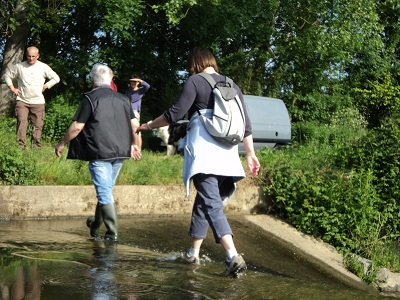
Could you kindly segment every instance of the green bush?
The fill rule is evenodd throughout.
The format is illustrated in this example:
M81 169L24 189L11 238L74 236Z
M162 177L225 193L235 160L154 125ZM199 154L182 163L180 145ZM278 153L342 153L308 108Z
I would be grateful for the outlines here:
M299 94L293 95L294 100L292 100L293 104L289 107L293 122L309 122L316 121L322 124L329 124L331 120L333 113L340 111L348 107L351 107L351 99L348 95L344 95L341 93L336 93L332 95L327 94L323 94L320 92L314 92L316 93L311 93L304 96Z
M38 174L36 162L28 157L25 152L20 150L17 144L15 134L15 129L11 131L11 128L15 128L15 120L3 118L0 121L0 127L2 128L0 136L0 141L2 145L2 149L0 152L0 178L1 184L14 185L23 185L38 184L41 180Z
M400 226L400 208L398 204L400 197L400 188L398 184L398 177L400 166L400 158L398 152L400 145L400 135L399 120L396 116L389 119L378 128L373 129L352 147L344 148L337 153L336 162L341 164L346 168L357 168L370 170L373 175L374 179L372 183L381 200L376 209L384 214L387 219L387 224L382 229L384 236L390 236L394 237L399 234Z
M280 217L301 231L326 241L344 253L353 253L372 260L378 266L383 266L400 271L400 263L394 246L399 236L400 209L398 202L400 190L397 183L399 171L399 160L398 151L400 144L400 131L397 118L392 118L379 128L368 131L362 117L357 119L356 115L345 120L332 118L332 123L328 126L318 126L317 123L308 122L299 126L308 129L309 135L306 142L300 144L296 141L291 148L284 149L278 152L268 149L261 151L259 157L263 170L260 179L266 195L271 202L270 212ZM347 115L352 116L351 110Z
M383 120L387 119L400 112L400 87L396 78L397 77L388 72L381 75L378 79L367 82L368 88L364 89L356 88L353 90L354 96L360 108L365 116L366 116L371 127L379 126Z
M70 105L71 101L66 98L60 96L47 105L46 110L46 115L45 119L43 132L42 137L44 141L51 142L57 142L61 140L70 124L78 106L75 104Z
M23 152L14 145L3 145L3 150L0 154L0 179L2 184L13 185L34 185L39 183L40 181L36 167L35 162L27 160Z
M357 109L353 108L344 108L330 115L330 119L326 123L322 123L319 121L312 121L296 122L292 124L292 140L298 143L304 144L327 145L338 147L348 144L351 144L358 140L366 134L367 126L367 122Z

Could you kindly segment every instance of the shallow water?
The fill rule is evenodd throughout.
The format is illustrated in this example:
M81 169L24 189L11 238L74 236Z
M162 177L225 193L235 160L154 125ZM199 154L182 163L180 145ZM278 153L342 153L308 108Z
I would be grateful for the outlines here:
M249 269L238 278L228 278L221 276L224 269L224 252L220 245L216 245L210 233L203 245L200 266L188 265L179 259L190 244L190 239L187 234L190 216L148 217L139 217L120 218L120 243L110 243L89 239L85 219L40 220L30 221L0 221L0 299L180 299L325 299L389 299L369 289L358 289L350 287L329 277L323 270L316 269L305 261L301 256L288 250L264 231L240 217L231 217L230 222L235 235L235 244L239 251L243 253Z

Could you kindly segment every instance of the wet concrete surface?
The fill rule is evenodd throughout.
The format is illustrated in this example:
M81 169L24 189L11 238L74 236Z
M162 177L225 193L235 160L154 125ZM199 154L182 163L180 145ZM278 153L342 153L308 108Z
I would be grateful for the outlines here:
M263 226L271 226L258 218L251 220L251 216L228 216L235 235L234 239L238 251L243 253L249 269L239 278L235 279L222 277L225 254L220 245L215 244L210 232L201 249L201 265L196 267L182 263L181 256L190 244L188 233L190 215L170 215L168 216L133 216L120 218L120 241L116 243L106 243L92 240L85 225L85 218L72 218L37 220L9 220L0 221L0 282L3 299L10 299L12 292L30 299L327 299L383 299L387 297L348 274L337 272L333 266L319 261L312 255L306 253L293 241L289 244L275 233L264 229Z

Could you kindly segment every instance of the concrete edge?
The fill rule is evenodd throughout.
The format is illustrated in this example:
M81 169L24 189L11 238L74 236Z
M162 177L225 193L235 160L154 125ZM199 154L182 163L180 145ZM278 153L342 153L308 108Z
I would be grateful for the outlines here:
M273 236L295 255L300 257L328 276L352 288L375 293L379 292L373 287L367 284L354 274L347 270L344 264L343 256L332 246L322 241L297 231L295 228L273 216L267 215L247 215L245 219L262 228Z
M89 216L93 214L97 201L94 186L0 186L0 219L29 219ZM189 198L185 201L185 190L183 185L169 186L120 185L114 187L113 193L118 212L122 216L126 215L183 214L190 214L195 195L195 189L191 190ZM236 192L225 207L226 214L250 214L255 207L263 202L262 192L259 187L239 184Z

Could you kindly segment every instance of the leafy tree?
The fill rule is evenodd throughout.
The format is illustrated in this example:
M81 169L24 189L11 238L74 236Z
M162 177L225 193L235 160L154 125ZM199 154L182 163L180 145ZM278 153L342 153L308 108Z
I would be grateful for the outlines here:
M0 91L1 95L0 102L0 114L7 110L9 102L10 102L13 96L12 94L3 82L3 78L6 69L19 62L23 55L25 42L30 30L24 23L27 14L26 11L24 1L18 1L13 5L12 1L0 0L2 18L0 18L0 24L1 28L0 33L0 49L4 49L3 59L1 66L0 74L2 82Z
M354 91L354 97L358 103L360 103L364 114L369 122L370 127L377 127L389 117L400 114L400 85L395 81L390 73L382 75L382 78L372 81L368 81L369 87L365 89L355 88Z
M376 10L379 17L375 26L379 27L381 32L374 34L381 38L383 46L374 50L368 49L368 54L364 53L361 59L352 68L353 75L352 81L347 84L352 87L353 91L352 95L369 121L371 127L379 127L386 119L398 113L399 109L400 68L399 62L400 54L400 29L399 22L400 4L396 1L381 1L376 4Z
M400 4L397 0L378 1L378 10L380 18L379 22L383 27L383 31L381 34L382 39L385 44L385 58L390 61L388 63L392 68L392 76L396 76L397 84L398 86L400 78L400 65L399 61L400 57L400 46L399 48L400 40Z
M273 31L273 18L278 2L274 0L268 1L257 0L253 1L236 0L232 1L221 0L219 4L207 3L189 11L186 18L182 19L178 25L179 29L180 40L187 41L184 46L188 50L194 46L201 45L212 49L218 61L221 72L233 78L242 89L244 93L260 95L264 93L265 80L264 75L266 62L271 58L271 35Z
M365 83L367 79L379 77L387 69L387 65L380 54L385 50L380 35L382 28L378 21L379 17L375 0L351 1L289 1L281 2L275 19L274 46L274 58L268 70L269 88L278 92L291 108L293 120L301 120L302 111L309 111L314 109L310 102L309 94L319 101L328 101L322 106L328 113L349 105L348 100L340 103L331 100L330 96L334 96L334 100L347 99L352 89ZM313 118L318 118L321 111L316 109ZM317 95L326 95L330 97L321 97Z
M163 59L166 52L158 53L156 48L151 48L154 44L150 43L148 47L135 43L135 34L138 33L142 36L141 41L150 28L153 33L161 26L163 31L171 27L171 24L176 23L183 17L182 12L197 4L194 0L176 0L166 1L162 4L158 1L151 2L139 0L122 0L114 1L96 0L62 1L40 0L21 1L23 16L16 20L15 4L19 4L11 1L7 2L5 0L1 3L5 10L4 14L10 17L6 20L0 23L2 30L11 24L13 28L6 37L11 46L3 53L3 59L9 55L15 57L14 64L22 59L22 54L15 55L15 42L9 38L19 28L28 30L26 36L20 39L19 49L23 50L26 44L35 44L40 48L42 59L50 64L61 75L62 83L55 88L48 92L50 100L57 93L69 93L72 88L76 94L71 101L77 101L81 92L90 88L87 78L91 65L96 62L107 63L118 72L118 65L126 68L130 65L130 61L126 61L119 56L110 54L116 54L116 47L123 48L126 44L135 47L136 53L130 52L128 56L125 51L119 52L128 57L154 56ZM146 65L149 61L154 66L158 59L143 60ZM162 45L165 40L161 39L156 46ZM173 73L177 70L167 66ZM149 19L155 15L157 19ZM172 61L177 61L176 56ZM173 47L167 47L168 51ZM4 71L8 65L3 67Z
M22 53L25 45L34 44L40 47L42 59L50 64L61 76L62 82L53 89L46 92L48 101L60 94L68 95L68 103L78 103L82 92L90 88L88 73L94 62L103 62L111 66L115 72L117 84L121 92L125 91L130 73L138 73L152 84L152 88L144 99L143 113L146 118L151 118L159 114L177 98L182 81L189 75L185 72L187 51L194 46L201 45L211 48L216 55L222 72L234 78L246 93L283 98L291 111L293 121L308 120L328 120L331 113L352 105L358 106L366 113L376 107L365 98L361 99L358 90L370 90L374 82L384 82L385 74L389 74L394 87L398 85L399 4L396 0L384 1L371 0L331 1L301 0L276 1L210 0L200 2L193 0L119 0L115 1L97 0L30 0L22 1L1 0L3 18L0 23L2 37L9 44L3 54L3 66L7 61L6 57L13 57L12 64L22 59ZM18 46L12 37L20 29L26 29L25 35ZM352 96L358 103L351 103ZM17 15L18 3L21 14Z

